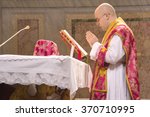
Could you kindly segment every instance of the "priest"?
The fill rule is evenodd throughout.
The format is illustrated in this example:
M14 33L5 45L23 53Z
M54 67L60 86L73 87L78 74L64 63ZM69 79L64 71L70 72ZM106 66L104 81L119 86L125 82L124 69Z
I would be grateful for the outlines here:
M124 21L121 17L117 17L115 10L112 5L111 5L107 3L103 3L97 7L94 14L95 16L97 25L102 28L102 30L106 31L101 43L99 41L98 43L98 38L90 31L86 31L86 39L91 47L90 58L95 61L95 66L93 79L91 89L91 97L89 97L93 100L130 100L128 99L136 100L140 99L140 89L138 76L137 63L136 46L135 37L132 31Z

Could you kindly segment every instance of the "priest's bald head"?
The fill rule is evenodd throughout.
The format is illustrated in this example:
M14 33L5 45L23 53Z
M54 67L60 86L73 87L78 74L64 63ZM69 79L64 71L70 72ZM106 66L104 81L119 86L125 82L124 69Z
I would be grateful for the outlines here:
M104 4L101 4L96 8L95 13L95 15L94 13L97 23L97 25L101 27L102 29L102 30L106 31L110 24L110 23L114 21L117 17L115 10L111 5L107 3L102 3Z

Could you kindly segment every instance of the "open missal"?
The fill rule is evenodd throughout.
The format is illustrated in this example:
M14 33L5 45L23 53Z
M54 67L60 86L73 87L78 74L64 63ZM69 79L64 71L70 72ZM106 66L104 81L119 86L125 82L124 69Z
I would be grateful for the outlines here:
M71 46L73 46L78 55L78 59L82 59L81 58L88 55L88 53L75 41L71 35L70 37L70 34L65 30L61 30L60 33L62 40L66 42Z

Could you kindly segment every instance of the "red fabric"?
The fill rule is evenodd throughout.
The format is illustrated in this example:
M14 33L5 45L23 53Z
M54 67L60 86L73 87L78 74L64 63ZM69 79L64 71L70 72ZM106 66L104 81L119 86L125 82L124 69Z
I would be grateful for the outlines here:
M131 32L129 28L128 28L124 25L120 25L120 27L119 25L117 29L116 27L116 34L121 35L122 35L123 42L123 46L125 50L126 56L127 57L126 60L126 70L127 80L129 84L129 88L131 93L132 100L133 99L135 100L140 99L140 88L138 75L137 64L137 55L136 55L137 53L135 39Z
M137 53L136 49L136 45L134 35L133 35L131 30L127 25L123 24L119 25L117 27L113 29L106 40L106 43L105 43L103 48L104 50L108 48L108 45L111 40L113 35L117 35L121 38L123 43L123 47L125 51L126 59L126 78L128 85L131 96L131 98L135 100L140 99L140 87L138 79L137 61L137 57L136 53ZM105 52L107 51L100 51L99 54L96 64L95 72L94 75L93 79L92 88L91 99L106 99L106 95L107 91L104 88L108 87L107 86L106 80L105 69L107 69L107 65L104 62L105 56Z
M92 83L92 88L93 86L92 90L93 88L92 94L90 98L90 99L95 100L105 100L106 98L106 93L107 89L106 82L106 74L105 61L104 63L105 59L106 51L107 51L105 47L103 47L100 51L98 55L98 58L96 62L97 66L96 64L97 69L96 67L94 71L95 71L95 72L93 76L93 80L94 79Z
M34 50L34 54L32 55L39 56L44 56L55 55L59 55L59 53L57 45L53 42L49 40L40 39L42 40L38 40L36 43Z

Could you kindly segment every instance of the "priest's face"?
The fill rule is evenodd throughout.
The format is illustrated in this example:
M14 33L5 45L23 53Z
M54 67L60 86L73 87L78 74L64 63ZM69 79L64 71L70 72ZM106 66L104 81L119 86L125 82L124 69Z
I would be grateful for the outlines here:
M107 16L107 14L103 13L101 13L97 11L96 13L95 11L95 15L96 21L97 26L101 27L103 31L106 31L108 27Z

